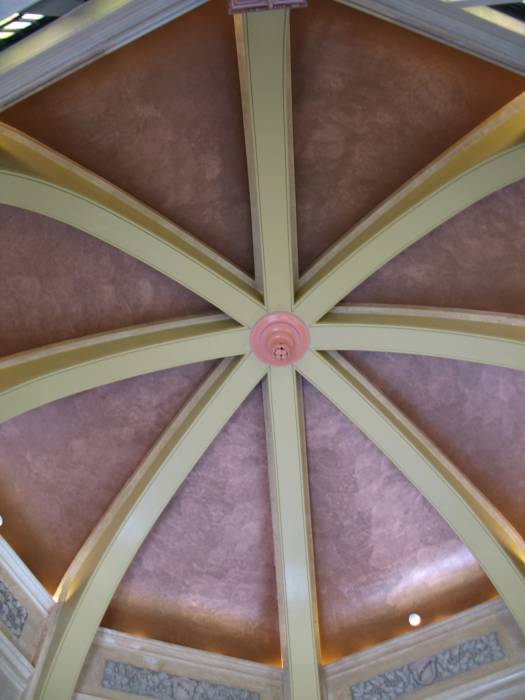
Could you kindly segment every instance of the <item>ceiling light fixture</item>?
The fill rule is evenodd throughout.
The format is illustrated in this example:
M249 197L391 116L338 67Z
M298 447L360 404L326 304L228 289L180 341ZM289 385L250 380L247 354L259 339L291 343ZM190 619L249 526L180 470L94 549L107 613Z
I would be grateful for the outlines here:
M0 19L0 27L1 27L10 22L11 22L19 16L18 13L14 13L2 19Z
M416 627L420 625L422 620L420 615L416 613L411 613L408 618L409 623L412 627Z
M31 22L15 20L9 24L5 25L5 29L8 30L12 30L16 31L20 30L25 29L30 26L31 26Z

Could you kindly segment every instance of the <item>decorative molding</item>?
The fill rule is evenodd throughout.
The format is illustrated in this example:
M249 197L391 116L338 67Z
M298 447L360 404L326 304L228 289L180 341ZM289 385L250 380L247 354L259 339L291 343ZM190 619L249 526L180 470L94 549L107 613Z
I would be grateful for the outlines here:
M205 681L213 685L240 688L255 694L257 700L282 700L282 670L263 664L131 635L101 627L97 634L81 676L77 689L81 699L105 697L126 699L127 695L125 691L109 691L107 697L100 683L108 660L118 663L195 681Z
M502 601L498 599L477 606L440 622L423 627L372 648L337 661L323 668L328 700L352 700L350 687L361 684L374 677L387 674L393 669L399 669L439 655L445 650L461 646L470 640L481 638L496 631L503 656L489 667L479 666L467 673L454 675L431 687L422 687L409 697L413 700L433 699L440 700L523 700L525 684L525 639ZM390 696L377 694L373 700L390 700Z
M144 668L140 668L130 664L108 660L105 665L101 684L103 688L165 700L260 700L260 694L242 689L228 687L201 680L186 678Z
M503 671L479 678L452 690L448 690L433 696L431 700L523 700L525 685L525 662L508 668Z
M0 632L0 696L1 700L5 700L18 699L26 687L33 673L33 667L25 657L5 635Z
M514 33L465 11L453 3L447 3L439 0L377 0L337 0L344 4L407 28L411 30L475 56L521 74L525 74L525 50L522 37Z
M395 700L418 691L455 676L503 659L505 655L498 638L497 632L492 632L478 638L465 641L460 644L442 651L431 657L427 657L355 684L351 686L352 700Z
M0 621L10 632L15 638L19 639L23 631L28 615L28 611L18 600L9 588L0 579Z
M106 54L110 53L202 4L204 0L108 0L92 0L1 53L0 61L0 109L4 109L73 72Z
M0 571L4 571L10 583L15 584L29 599L31 603L42 616L46 617L54 604L53 599L42 585L7 542L4 538L0 536Z
M244 13L252 11L291 8L299 8L307 6L307 0L228 0L228 6L230 13Z

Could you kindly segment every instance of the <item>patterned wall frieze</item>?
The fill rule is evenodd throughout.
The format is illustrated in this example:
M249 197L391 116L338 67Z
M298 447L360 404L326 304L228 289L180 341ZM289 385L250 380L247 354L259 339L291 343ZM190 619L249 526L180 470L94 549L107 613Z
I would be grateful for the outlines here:
M469 640L434 655L403 666L392 671L381 674L362 682L357 683L351 686L352 700L395 700L451 678L455 676L503 659L505 655L496 632L492 632L475 639Z
M260 695L256 692L240 689L232 688L202 680L195 680L135 666L127 663L108 660L105 665L101 684L103 688L162 700L260 700Z
M28 615L28 611L17 599L8 587L0 580L0 622L10 631L12 635L18 639L22 634Z

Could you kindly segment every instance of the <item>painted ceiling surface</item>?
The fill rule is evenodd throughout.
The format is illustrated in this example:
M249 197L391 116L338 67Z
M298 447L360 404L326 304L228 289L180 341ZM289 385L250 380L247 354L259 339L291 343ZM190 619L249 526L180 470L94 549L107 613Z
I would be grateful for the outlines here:
M213 1L75 73L3 113L2 120L68 156L166 215L252 276L254 269L248 181L233 25L222 0ZM294 140L299 262L303 271L357 221L446 148L525 89L524 79L420 36L326 0L311 0L309 8L291 13ZM305 381L303 388L323 661L331 661L407 631L407 614L416 608L428 624L495 596L495 591L468 550L419 493L354 425ZM123 579L104 620L104 625L149 637L278 665L280 649L262 394L258 387L236 412L163 513ZM38 408L0 426L0 505L6 538L51 593L77 551L153 442L215 365L204 362L115 383ZM5 206L0 209L0 352L3 356L77 336L208 311L210 305L167 278L92 237L42 216ZM449 360L377 353L349 353L347 357L405 411L524 534L525 376L514 371ZM434 305L525 314L525 184L521 181L477 203L412 246L357 288L344 302Z

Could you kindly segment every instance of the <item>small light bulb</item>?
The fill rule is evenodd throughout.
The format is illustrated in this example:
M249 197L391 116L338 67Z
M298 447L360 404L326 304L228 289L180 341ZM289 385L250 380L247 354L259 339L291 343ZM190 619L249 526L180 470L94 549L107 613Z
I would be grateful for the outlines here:
M421 618L419 614L415 613L411 613L408 618L409 623L412 627L416 627L420 625L421 623Z
M0 527L2 526L4 521L3 522L3 518L0 514Z

